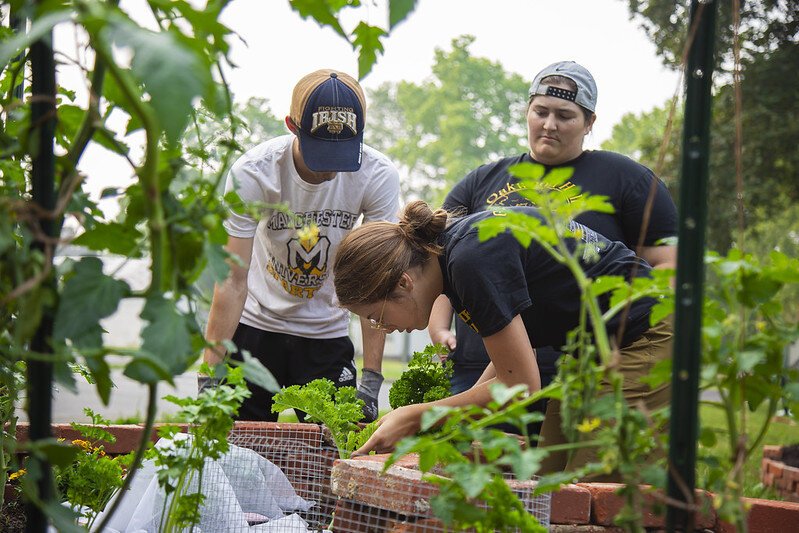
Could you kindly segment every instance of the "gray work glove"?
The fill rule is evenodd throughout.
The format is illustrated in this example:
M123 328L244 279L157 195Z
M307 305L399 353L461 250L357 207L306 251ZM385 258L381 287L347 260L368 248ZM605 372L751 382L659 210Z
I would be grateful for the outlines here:
M197 378L198 390L198 394L203 392L204 390L216 388L221 382L220 378L212 377L206 375L198 374Z
M363 400L365 404L363 410L366 422L372 422L376 420L378 415L378 397L381 385L385 378L381 373L368 369L363 369L362 374L361 381L357 391L357 398Z

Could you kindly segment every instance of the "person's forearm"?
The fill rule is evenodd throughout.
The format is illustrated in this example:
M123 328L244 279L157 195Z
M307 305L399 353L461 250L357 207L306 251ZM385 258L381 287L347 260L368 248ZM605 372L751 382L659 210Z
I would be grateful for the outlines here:
M482 374L475 383L476 386L484 382L496 377L496 372L493 363L489 363Z
M433 305L428 323L428 333L433 344L441 344L450 350L454 350L456 346L456 338L451 329L453 313L450 301L443 293L435 301Z
M382 372L382 363L384 352L386 334L382 331L372 328L367 320L361 318L362 341L363 349L363 368L371 370L380 373Z
M218 343L222 341L231 340L239 323L247 296L247 287L246 282L242 283L229 279L215 287L214 293L206 330L206 340L210 343ZM205 349L202 360L210 365L216 365L224 359L225 349L220 345Z
M432 308L428 323L428 330L432 336L434 331L446 330L449 331L452 323L453 310L448 297L442 294L435 301Z

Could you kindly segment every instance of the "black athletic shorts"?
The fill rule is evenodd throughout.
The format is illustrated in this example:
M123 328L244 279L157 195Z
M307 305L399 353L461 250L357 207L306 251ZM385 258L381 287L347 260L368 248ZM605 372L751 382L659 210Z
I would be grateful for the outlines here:
M354 347L348 336L330 339L315 339L265 331L240 323L232 339L239 351L245 350L255 357L273 374L279 385L284 387L298 384L302 385L319 378L329 378L337 387L346 386L356 386L356 370L354 362ZM273 394L260 387L248 382L247 385L252 394L249 398L245 399L235 420L277 421L279 413L271 413ZM242 361L242 355L237 352L232 355L232 359ZM299 419L304 420L304 414L297 412Z

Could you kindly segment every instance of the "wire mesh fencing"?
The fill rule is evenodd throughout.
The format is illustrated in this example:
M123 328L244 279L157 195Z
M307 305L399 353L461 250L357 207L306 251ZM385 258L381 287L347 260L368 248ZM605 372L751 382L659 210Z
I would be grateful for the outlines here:
M405 457L383 473L384 456L372 456L355 460L338 460L339 454L325 428L312 424L238 423L228 438L232 445L252 451L278 470L270 476L263 476L264 485L257 489L248 484L243 499L233 493L247 520L246 528L227 531L273 531L277 532L316 531L386 533L434 533L450 531L434 514L429 501L438 493L438 486L423 480L414 457ZM508 484L530 513L545 527L549 526L550 494L534 495L535 481L518 481L507 479ZM224 469L228 481L234 486L239 485L237 478L252 478L255 464L243 461L238 467L230 465ZM283 504L288 504L282 515L258 513L263 508L250 504L262 501L266 493Z

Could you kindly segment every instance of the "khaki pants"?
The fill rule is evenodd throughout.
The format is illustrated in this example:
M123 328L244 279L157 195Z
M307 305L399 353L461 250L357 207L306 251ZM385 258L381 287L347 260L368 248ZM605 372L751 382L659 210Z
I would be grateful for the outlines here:
M632 408L643 403L647 410L655 410L669 405L671 394L670 382L663 384L654 389L640 381L658 362L671 357L673 337L671 318L649 329L636 341L620 350L620 371L623 376L623 396ZM561 471L570 471L591 462L598 462L598 450L594 448L580 448L571 451L571 457L567 451L551 453L543 462L539 473L543 474ZM540 446L549 446L568 442L561 429L560 401L549 399L542 428ZM617 472L608 475L592 476L590 481L605 482L617 482L621 480ZM610 383L603 380L600 386L599 396L613 392ZM668 431L668 423L658 428L658 432L663 433ZM663 454L658 454L648 458L650 462Z

